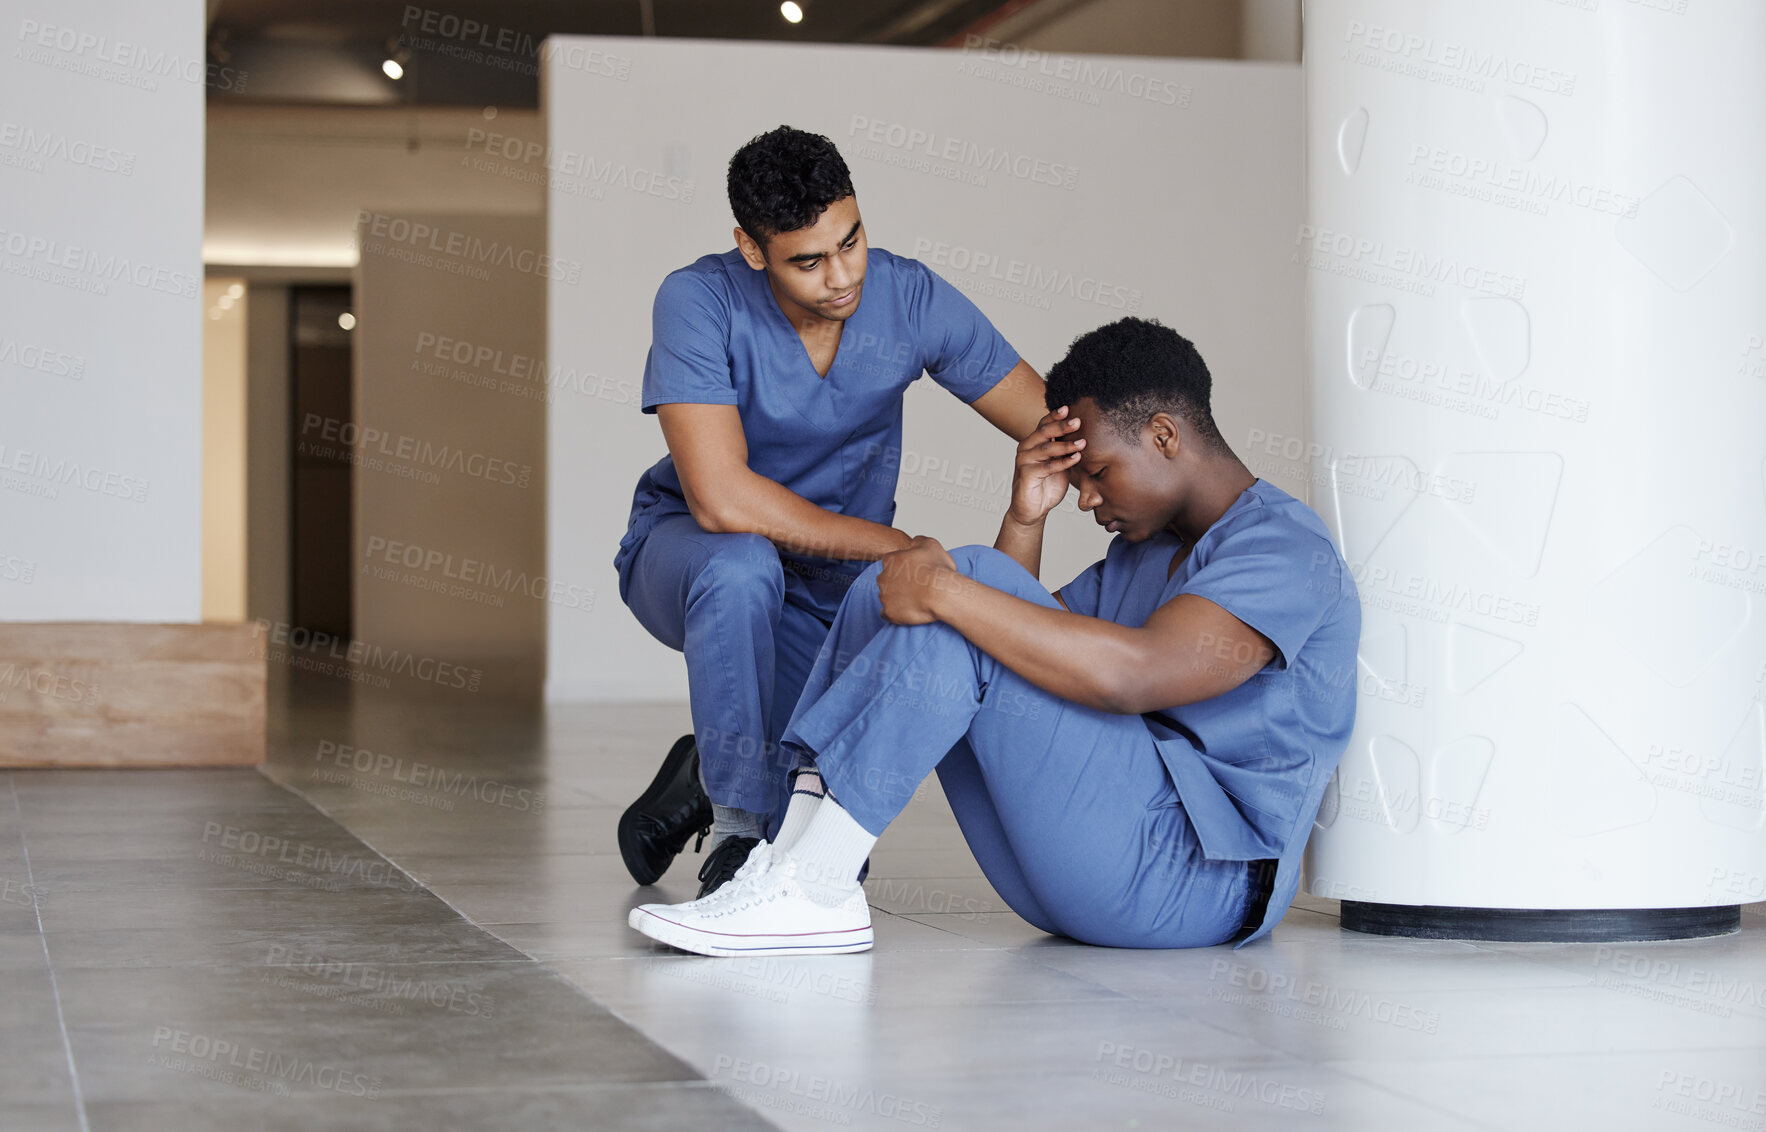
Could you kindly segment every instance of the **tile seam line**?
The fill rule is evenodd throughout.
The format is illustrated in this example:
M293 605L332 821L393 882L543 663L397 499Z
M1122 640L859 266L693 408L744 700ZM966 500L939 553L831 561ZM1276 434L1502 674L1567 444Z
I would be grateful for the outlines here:
M685 1088L704 1090L717 1090L717 1083L701 1078L688 1080L609 1081L576 1083L543 1081L515 1086L461 1086L426 1088L382 1089L379 1096L413 1097L487 1094L566 1093L592 1093L638 1091L664 1091ZM324 1099L326 1090L303 1094L316 1099Z
M253 769L265 780L292 795L338 826L401 874L415 887L444 905L471 926L514 950L529 962L543 965L540 961L492 932L426 883L421 882L406 869L380 849L339 816L331 812L297 787L271 777L263 765ZM585 995L593 1003L592 996Z
M66 1021L57 977L42 922L23 817L15 782L9 774L7 782L14 812L19 820L19 843L32 896L33 912L37 922L38 936L51 986L66 1062L69 1072L76 1113L82 1132L90 1132L90 1125L84 1102L80 1078L71 1046L71 1039Z
M381 1089L377 1098L469 1097L478 1095L579 1094L597 1094L641 1091L648 1092L666 1092L685 1088L709 1092L722 1092L717 1083L707 1078L671 1079L572 1083L543 1081L516 1086L466 1086L429 1088ZM324 1102L332 1091L321 1089L307 1090L277 1099ZM124 1096L111 1099L100 1103L128 1104L144 1099ZM161 1098L154 1103L177 1103L169 1098Z
M606 1012L638 1035L669 1054L692 1072L700 1072L691 1060L667 1046L624 1014L601 1001L575 982L471 918L461 909L412 877L410 873L348 825L296 787L272 778L263 766L254 768L262 778L293 795L342 828L437 900L456 913L461 919L524 956L529 961L566 984L585 1001ZM730 1097L757 1118L775 1129L778 1125L738 1098ZM715 1086L711 1079L701 1074L699 1079Z
M1314 1064L1324 1067L1371 1063L1402 1065L1418 1065L1448 1062L1539 1060L1546 1057L1561 1059L1586 1058L1620 1058L1664 1054L1699 1054L1756 1053L1761 1048L1756 1041L1737 1045L1698 1045L1617 1049L1610 1047L1596 1049L1540 1052L1482 1053L1451 1054L1431 1057L1356 1056L1318 1059Z
M1442 1108L1438 1104L1401 1091L1387 1083L1375 1080L1363 1074L1349 1071L1340 1065L1333 1066L1322 1062L1312 1062L1314 1066L1326 1073L1357 1082L1382 1094L1401 1099L1443 1116L1464 1122L1469 1125L1497 1132L1502 1132L1504 1125Z

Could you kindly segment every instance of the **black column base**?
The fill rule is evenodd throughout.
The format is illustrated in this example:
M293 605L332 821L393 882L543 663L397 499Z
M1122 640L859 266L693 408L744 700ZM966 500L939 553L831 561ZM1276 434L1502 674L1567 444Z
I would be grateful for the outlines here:
M1740 929L1740 905L1659 909L1526 909L1404 905L1344 900L1341 904L1342 928L1360 933L1418 938L1524 942L1626 942L1699 938L1733 933Z

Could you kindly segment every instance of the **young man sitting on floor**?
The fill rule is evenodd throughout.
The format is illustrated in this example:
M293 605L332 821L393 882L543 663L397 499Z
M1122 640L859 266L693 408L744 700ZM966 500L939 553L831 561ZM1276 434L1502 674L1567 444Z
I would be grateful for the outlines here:
M1210 412L1211 375L1189 340L1156 322L1130 317L1080 336L1047 376L1047 415L1018 448L1010 506L994 546L946 549L924 536L866 568L846 594L780 742L798 755L786 817L774 840L756 845L732 882L700 901L634 908L629 923L650 938L703 955L783 955L864 951L872 945L870 909L855 876L874 843L933 769L985 877L1013 910L1039 929L1092 944L1144 948L1205 946L1267 935L1294 899L1306 838L1353 726L1360 605L1350 573L1318 515L1284 491L1252 475L1222 439ZM1052 596L1038 581L1044 521L1072 484L1080 507L1116 535L1104 557Z

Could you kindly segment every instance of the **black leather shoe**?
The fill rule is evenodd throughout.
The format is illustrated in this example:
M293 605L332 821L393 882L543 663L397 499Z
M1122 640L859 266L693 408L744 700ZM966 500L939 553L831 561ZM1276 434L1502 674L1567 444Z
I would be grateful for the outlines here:
M732 879L737 871L746 861L750 853L761 841L757 837L733 836L720 841L708 856L697 876L703 882L696 898L706 897Z
M672 747L648 789L623 813L617 825L618 846L627 869L639 885L650 885L659 880L696 831L701 843L712 827L713 813L711 803L699 782L699 762L693 734L682 736Z

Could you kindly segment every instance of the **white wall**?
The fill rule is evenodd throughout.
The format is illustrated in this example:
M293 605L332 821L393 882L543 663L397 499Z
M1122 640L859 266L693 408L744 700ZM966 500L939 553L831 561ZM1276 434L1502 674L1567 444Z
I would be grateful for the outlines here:
M190 622L200 618L201 260L204 81L208 81L202 0L26 0L5 6L6 63L0 67L0 481L0 620ZM9 557L31 562L30 582L7 581Z
M549 573L589 576L602 590L591 619L556 608L549 613L548 697L555 700L684 697L682 657L651 639L618 599L612 562L639 474L667 451L654 417L639 414L639 393L654 291L667 271L733 245L723 177L730 154L750 137L783 122L830 135L847 156L872 245L922 258L972 296L1032 365L1044 372L1076 335L1129 312L1157 317L1193 338L1216 376L1216 417L1235 446L1253 429L1298 436L1302 422L1302 274L1289 260L1302 206L1301 90L1298 67L1109 57L991 57L982 52L568 38L561 65L545 76L549 147L529 167L552 166L548 236L555 261L582 264L581 282L551 284L547 360L555 386L549 419ZM1008 494L1013 443L927 379L907 393L897 526L955 545L993 542ZM1055 588L1102 555L1107 539L1069 497L1051 520L1042 580ZM986 157L990 150L1025 160L1033 178L924 155L948 144ZM1067 289L1049 295L991 279L993 271L1016 278L1033 268ZM626 56L625 80L598 73L594 51ZM1071 175L1071 188L1038 183L1035 162ZM1298 494L1304 487L1276 471L1269 478ZM807 89L838 91L837 97L805 99ZM974 491L983 471L995 481L990 491ZM908 146L896 130L926 137Z
M1299 62L1301 55L1301 6L1299 0L1244 0L1241 26L1242 30L1241 53L1243 58L1257 60Z

